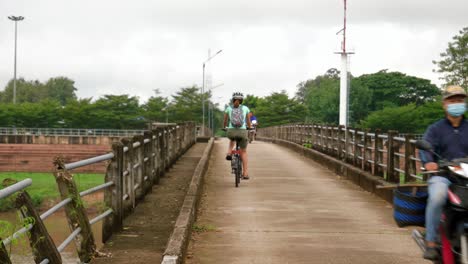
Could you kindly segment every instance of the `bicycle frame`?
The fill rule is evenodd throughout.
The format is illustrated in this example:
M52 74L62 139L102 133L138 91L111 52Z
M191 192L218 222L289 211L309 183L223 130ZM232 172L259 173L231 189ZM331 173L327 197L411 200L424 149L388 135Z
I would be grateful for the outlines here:
M232 173L234 173L235 179L235 186L238 187L238 185L239 185L242 173L242 161L240 153L241 151L239 146L239 142L240 141L236 140L236 147L234 151L232 151L232 158L231 163Z

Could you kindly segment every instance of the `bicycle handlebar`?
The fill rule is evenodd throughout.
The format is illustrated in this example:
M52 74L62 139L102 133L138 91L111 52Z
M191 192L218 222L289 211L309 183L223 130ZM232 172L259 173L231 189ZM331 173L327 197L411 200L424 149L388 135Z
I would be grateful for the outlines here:
M252 127L250 128L246 128L246 130L251 131L256 129ZM222 128L221 130L225 132L227 132L228 128Z

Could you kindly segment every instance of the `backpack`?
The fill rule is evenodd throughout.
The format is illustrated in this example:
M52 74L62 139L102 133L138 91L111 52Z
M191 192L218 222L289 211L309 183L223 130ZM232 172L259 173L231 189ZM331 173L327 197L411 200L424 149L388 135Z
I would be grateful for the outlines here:
M240 106L236 108L233 107L232 110L230 120L233 127L238 128L242 127L244 123L245 117L243 111L243 106Z

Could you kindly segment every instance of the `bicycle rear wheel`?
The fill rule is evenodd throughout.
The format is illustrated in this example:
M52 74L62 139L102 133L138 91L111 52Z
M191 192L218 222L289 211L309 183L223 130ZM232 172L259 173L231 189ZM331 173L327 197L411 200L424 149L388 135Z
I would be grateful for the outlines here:
M231 160L235 179L235 185L237 188L240 182L239 171L238 163L239 157L237 155L233 155L232 162Z
M242 161L240 157L237 160L237 164L238 162L237 166L238 170L237 171L237 178L240 183L240 179L242 178Z
M237 168L235 174L235 186L238 187L240 182L241 174L240 170L238 169L240 168Z

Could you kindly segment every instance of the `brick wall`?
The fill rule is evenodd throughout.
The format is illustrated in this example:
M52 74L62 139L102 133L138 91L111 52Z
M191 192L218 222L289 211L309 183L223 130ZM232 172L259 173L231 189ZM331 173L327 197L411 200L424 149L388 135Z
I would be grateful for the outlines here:
M53 163L54 156L63 155L68 163L104 154L111 151L111 145L109 144L100 145L88 144L0 144L0 171L5 172L53 172L54 168ZM100 173L104 173L106 169L106 162L99 163L72 170L75 172Z

